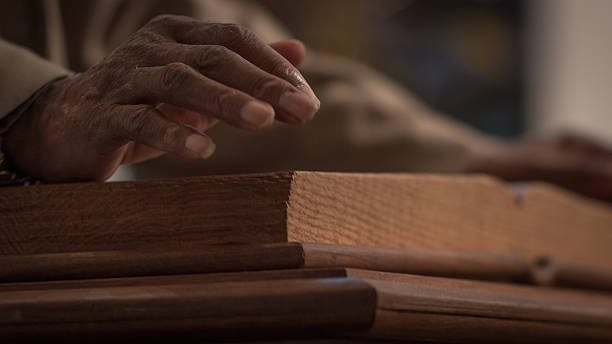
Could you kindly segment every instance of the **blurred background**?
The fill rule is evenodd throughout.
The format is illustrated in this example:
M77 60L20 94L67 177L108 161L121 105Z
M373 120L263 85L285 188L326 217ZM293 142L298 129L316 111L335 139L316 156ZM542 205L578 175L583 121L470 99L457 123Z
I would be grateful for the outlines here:
M509 138L533 134L580 133L604 143L612 144L612 116L608 103L612 83L610 21L612 14L612 0L539 0L535 1L503 0L305 0L299 1L259 0L299 38L306 42L312 49L336 53L358 59L374 67L405 85L432 106L485 132Z

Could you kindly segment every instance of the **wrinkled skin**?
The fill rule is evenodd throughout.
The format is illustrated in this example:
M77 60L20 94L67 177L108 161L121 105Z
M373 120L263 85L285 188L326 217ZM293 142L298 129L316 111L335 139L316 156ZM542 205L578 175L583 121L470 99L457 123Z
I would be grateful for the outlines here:
M165 15L154 18L102 61L81 74L56 82L17 122L3 138L3 148L15 167L23 173L48 182L88 180L106 180L123 163L132 163L152 158L167 152L191 159L206 158L214 152L214 142L202 132L220 120L241 129L256 130L270 126L276 120L292 124L302 124L313 118L321 104L296 68L304 56L304 46L296 41L286 41L268 45L246 29L230 24L205 23L191 18Z

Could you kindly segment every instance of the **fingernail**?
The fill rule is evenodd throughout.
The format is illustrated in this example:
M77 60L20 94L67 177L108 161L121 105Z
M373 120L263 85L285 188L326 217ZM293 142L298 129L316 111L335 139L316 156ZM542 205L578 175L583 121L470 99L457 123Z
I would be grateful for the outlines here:
M240 115L243 120L256 128L260 128L268 126L272 124L274 120L274 110L271 105L263 102L255 101L250 101L242 107Z
M320 106L319 100L301 92L293 92L289 91L282 95L279 101L279 106L293 115L303 123L311 119L318 110Z
M189 150L199 155L204 159L209 158L214 152L216 148L215 144L208 138L204 136L196 134L192 134L186 139L185 143L185 147Z
M316 102L320 104L320 101L316 95L313 90L308 84L304 82L296 86L299 89L305 92L313 97L316 101Z

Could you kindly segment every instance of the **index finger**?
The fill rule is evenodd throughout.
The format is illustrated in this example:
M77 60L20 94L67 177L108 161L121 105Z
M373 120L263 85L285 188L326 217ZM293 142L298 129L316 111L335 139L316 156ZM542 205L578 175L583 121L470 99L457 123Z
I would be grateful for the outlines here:
M227 47L258 67L267 72L286 80L299 89L311 95L318 108L320 103L313 91L297 68L296 68L280 54L249 30L234 24L207 23L188 17L169 16L158 18L173 29L166 34L180 43L196 45L221 45Z

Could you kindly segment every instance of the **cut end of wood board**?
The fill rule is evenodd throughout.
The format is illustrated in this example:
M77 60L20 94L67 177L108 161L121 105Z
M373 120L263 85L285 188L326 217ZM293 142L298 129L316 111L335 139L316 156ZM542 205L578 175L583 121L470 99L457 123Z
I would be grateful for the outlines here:
M82 183L0 188L0 254L31 254L88 251L137 249L177 249L199 247L203 245L220 245L286 242L286 203L288 199L291 176L290 172L261 174L211 176L130 182L100 183Z
M544 256L599 266L610 266L612 261L612 208L599 202L591 201L549 185L537 183L530 185L512 186L489 176L472 175L382 174L359 174L296 172L293 175L287 211L287 233L290 241L401 248L422 248L520 254L532 259Z

